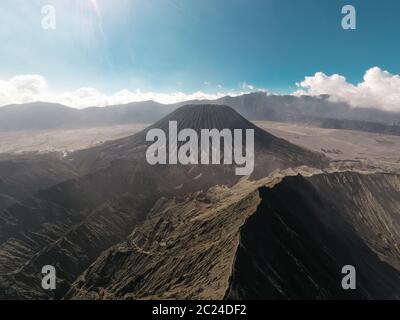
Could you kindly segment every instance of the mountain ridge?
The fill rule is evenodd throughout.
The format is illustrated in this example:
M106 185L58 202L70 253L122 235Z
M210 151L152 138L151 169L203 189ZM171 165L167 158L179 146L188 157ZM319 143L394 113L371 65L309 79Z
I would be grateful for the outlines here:
M377 129L397 133L400 122L400 113L384 111L371 108L354 108L343 102L331 102L328 96L316 96L269 95L263 92L256 92L237 96L227 96L214 100L198 100L188 101L171 104L163 104L152 101L134 102L126 104L78 109L50 103L35 103L5 106L0 108L0 131L41 130L55 128L81 128L99 126L106 126L131 123L154 123L177 108L187 104L216 104L229 105L246 118L250 120L263 120L287 122L312 122L319 125L326 119L333 119L339 121L349 120L353 121L377 123L385 127ZM368 126L353 125L349 128L368 131ZM376 126L370 130L376 130ZM344 125L340 123L336 126Z
M338 172L311 172L282 172L282 176L271 177L254 182L242 181L231 188L216 187L189 195L183 199L161 199L154 205L147 220L137 225L127 240L105 251L73 284L64 299L400 299L400 268L396 245L400 235L400 227L395 215L399 206L397 186L400 180L400 176L374 173ZM341 268L349 263L357 267L357 290L344 291L341 287ZM379 211L380 215L373 215L378 204L391 203L389 212ZM387 242L387 248L374 241L384 234L391 238ZM388 197L379 191L376 182L391 193ZM351 188L358 189L353 195L348 195ZM387 223L390 230L386 230L383 223ZM331 191L328 196L323 191Z

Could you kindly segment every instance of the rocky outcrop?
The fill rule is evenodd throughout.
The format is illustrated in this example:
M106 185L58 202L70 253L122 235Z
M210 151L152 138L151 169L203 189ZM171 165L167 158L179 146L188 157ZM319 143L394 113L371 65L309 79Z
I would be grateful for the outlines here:
M191 195L182 200L174 199L161 199L153 208L146 222L136 228L126 242L118 245L105 252L76 282L65 298L85 299L219 299L223 297L229 282L229 276L239 239L238 231L248 215L255 211L259 202L259 197L252 184L243 182L231 189L220 187L213 188L206 194L199 192Z
M399 176L384 174L363 174L354 172L319 173L309 177L301 176L269 178L256 182L241 181L231 189L214 187L207 194L196 193L181 200L175 199L159 201L153 208L149 219L135 228L128 240L108 250L79 277L65 297L67 299L297 299L400 299L399 237L400 231L399 211L400 207ZM357 290L344 291L341 286L341 270L344 265L353 265L357 271Z

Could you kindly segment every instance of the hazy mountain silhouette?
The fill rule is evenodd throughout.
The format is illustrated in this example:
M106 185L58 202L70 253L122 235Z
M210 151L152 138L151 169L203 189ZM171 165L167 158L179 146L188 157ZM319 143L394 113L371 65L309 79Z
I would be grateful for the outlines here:
M161 118L176 108L175 106L162 105L152 101L147 101L143 102L136 102L128 104L105 107L93 107L82 109L77 109L68 107L58 104L39 102L17 105L11 105L0 108L0 131L40 130L49 129L83 128L88 127L105 126L130 123L151 123Z
M216 103L229 105L249 120L266 120L288 122L318 121L326 118L330 119L351 120L376 122L388 125L400 125L400 113L389 112L373 108L368 108L352 107L348 104L344 102L332 102L327 95L315 96L270 95L263 92L257 92L234 97L227 96L217 100Z
M129 103L129 104L104 107L94 107L78 110L60 105L40 102L20 105L12 105L0 108L0 131L9 131L66 128L79 128L134 123L154 123L180 106L187 104L210 104L229 105L248 120L264 120L290 122L312 122L319 126L326 119L334 119L336 122L330 122L331 126L340 127L345 126L349 129L377 132L396 134L400 131L399 127L400 121L400 113L388 112L372 108L351 108L347 103L330 101L328 96L313 97L309 96L269 95L263 92L257 92L234 97L228 96L212 101L194 101L165 105L150 101ZM342 123L342 120L350 120L355 122ZM359 125L365 121L370 123Z

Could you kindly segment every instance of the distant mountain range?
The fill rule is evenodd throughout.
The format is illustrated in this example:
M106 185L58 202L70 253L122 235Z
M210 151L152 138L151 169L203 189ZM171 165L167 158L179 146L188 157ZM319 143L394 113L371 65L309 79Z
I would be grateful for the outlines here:
M287 122L311 122L322 127L357 130L400 135L400 113L388 112L372 108L353 108L346 103L330 101L328 96L313 97L309 96L269 95L263 92L257 92L234 97L228 96L215 100L190 101L167 105L160 104L153 101L135 102L127 104L104 107L93 107L80 110L57 104L39 102L19 105L11 105L0 108L0 131L42 130L47 129L79 128L116 125L134 123L153 123L184 104L215 104L228 105L247 119L261 121L265 120Z
M42 130L47 129L55 129L78 128L115 125L131 123L152 123L174 110L177 106L162 105L152 101L145 102L137 102L124 105L119 105L101 108L97 107L93 107L84 109L77 109L58 104L39 102L17 105L11 105L0 108L0 131Z

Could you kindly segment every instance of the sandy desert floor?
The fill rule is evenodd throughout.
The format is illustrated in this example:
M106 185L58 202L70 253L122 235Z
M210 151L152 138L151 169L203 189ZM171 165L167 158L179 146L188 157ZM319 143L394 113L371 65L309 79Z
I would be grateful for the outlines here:
M297 124L262 121L256 121L256 125L279 137L306 148L323 153L334 161L360 164L365 167L378 167L386 171L393 171L400 172L400 136L393 136L354 131L330 129L324 129L304 124ZM148 124L123 125L82 129L54 130L23 132L14 132L0 133L0 153L16 153L36 151L43 152L57 151L62 152L69 152L90 147L106 141L120 138L135 134L145 128Z
M355 131L331 129L326 129L300 124L294 124L263 121L261 122L255 122L256 125L275 135L293 143L312 150L324 153L328 157L339 162L350 162L359 163L364 167L377 167L389 172L400 172L400 136L394 136Z
M69 152L87 148L94 146L109 140L113 140L135 134L145 128L147 124L130 124L128 125L120 125L104 127L99 127L80 129L52 130L34 131L6 132L0 132L0 153L40 152Z

